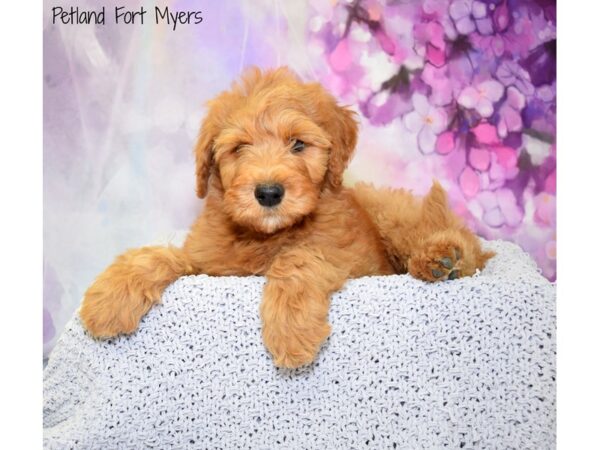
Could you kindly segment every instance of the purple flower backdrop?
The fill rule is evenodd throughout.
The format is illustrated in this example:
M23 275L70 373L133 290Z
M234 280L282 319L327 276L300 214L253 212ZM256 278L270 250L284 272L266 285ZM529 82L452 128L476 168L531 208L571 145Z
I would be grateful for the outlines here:
M556 240L555 231L556 158L556 6L553 0L446 0L394 1L358 0L351 2L339 2L333 7L326 1L313 1L314 12L309 24L311 42L321 53L326 64L320 66L319 77L342 101L357 105L365 120L380 128L400 123L414 136L420 155L398 153L390 164L397 169L393 185L404 186L405 158L435 159L444 185L449 189L453 204L465 219L484 237L514 240L531 252L549 279L555 279ZM361 148L377 159L377 148ZM421 172L427 185L432 173ZM423 186L413 186L422 192Z
M203 23L179 27L174 32L169 25L52 25L50 10L55 5L71 6L66 0L44 4L44 353L48 353L94 277L118 254L130 247L163 242L178 243L203 205L194 195L192 150L205 102L230 84L248 64L263 67L288 65L306 80L318 81L360 114L361 130L356 155L346 175L346 185L362 179L383 186L407 187L420 195L426 192L436 177L448 191L453 207L481 236L515 241L531 254L549 279L555 280L556 243L555 218L556 170L556 5L549 0L381 0L288 2L280 0L158 0L157 5L179 11L202 10ZM153 9L154 3L132 0L126 7ZM98 2L82 0L77 5L83 9L99 8ZM116 0L104 0L107 11L121 4Z

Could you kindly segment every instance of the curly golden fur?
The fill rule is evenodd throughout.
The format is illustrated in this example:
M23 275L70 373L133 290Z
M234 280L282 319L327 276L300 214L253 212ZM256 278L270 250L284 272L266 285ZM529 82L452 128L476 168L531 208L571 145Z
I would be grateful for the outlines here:
M425 199L417 199L404 190L376 189L364 183L350 189L342 186L343 173L353 153L357 138L357 124L351 111L341 106L318 83L302 83L286 67L263 72L256 69L248 70L239 82L210 102L195 150L198 197L206 198L205 208L193 226L182 248L168 247L146 247L125 252L98 277L85 294L80 313L83 323L93 336L104 338L135 331L142 316L157 302L166 286L181 276L200 273L212 275L263 275L267 278L260 310L263 340L278 367L296 367L312 362L331 329L328 321L329 295L341 288L347 279L361 276L407 273L426 282L471 275L493 255L482 251L478 240L449 209L444 190L436 182ZM262 205L257 188L278 185L275 205Z

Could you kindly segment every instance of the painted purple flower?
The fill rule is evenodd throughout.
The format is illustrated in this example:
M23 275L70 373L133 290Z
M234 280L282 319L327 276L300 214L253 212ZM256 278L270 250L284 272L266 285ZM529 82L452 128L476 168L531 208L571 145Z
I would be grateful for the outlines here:
M491 155L491 159L490 168L488 172L490 183L494 183L495 186L502 186L506 180L514 179L518 172L517 162L518 160L518 152L515 148L500 145L490 147Z
M511 13L506 1L474 0L471 5L471 16L479 34L484 35L489 35L504 32L508 27L511 21Z
M498 132L499 136L503 138L507 136L509 132L516 132L521 130L523 123L521 117L521 113L526 103L525 96L519 92L520 91L511 85L507 90L506 100L499 109L499 115Z
M491 161L491 155L489 150L485 148L472 147L469 150L468 160L471 167L482 172L488 171Z
M530 76L528 72L516 62L514 60L504 59L500 64L496 72L497 79L507 87L512 85L516 87L521 93L527 96L530 96L534 94L535 89L531 82Z
M503 32L509 27L511 20L511 12L509 9L507 1L502 1L499 5L489 4L490 11L493 11L492 15L493 19L493 26L495 32Z
M478 1L473 1L472 6L472 15L478 32L483 35L488 35L494 33L494 28L492 18L488 13L488 7L485 3ZM488 5L493 10L494 4Z
M415 41L423 48L424 46L425 60L436 67L440 67L444 65L446 61L446 53L445 55L446 43L444 37L444 30L441 24L434 21L415 25L414 29Z
M431 64L427 63L424 68L420 78L431 88L430 100L434 105L443 106L450 104L453 99L453 80L448 76L447 71L448 73L447 67L439 68Z
M476 1L478 0L455 0L450 4L449 11L450 16L454 21L456 28L459 33L467 35L476 31L481 35L486 36L501 32L507 29L511 19L510 12L506 2Z
M422 6L423 12L428 15L436 16L437 18L441 18L444 14L447 9L448 5L447 4L447 0L424 0Z
M435 149L436 140L438 135L446 129L448 121L446 113L442 108L438 108L430 104L425 96L419 93L415 93L412 98L414 110L404 116L404 123L407 129L412 132L417 134L417 140L420 150L425 154L432 153Z
M504 144L500 139L496 127L491 124L486 122L482 122L470 130L472 137L470 148L467 149L468 159L469 166L480 173L480 182L487 189L496 189L502 187L506 180L514 178L518 174L517 159L517 150Z
M464 89L460 94L458 98L458 103L465 108L474 109L483 117L490 117L494 111L494 103L500 100L504 92L504 88L502 84L495 80L491 79L480 83L475 86L470 86Z
M491 124L487 122L482 122L470 130L479 145L496 145L500 144L500 142L496 127Z
M466 166L459 176L459 185L465 197L469 198L476 196L480 189L480 180L477 172L470 167Z
M522 222L524 215L523 208L519 205L514 192L508 189L498 189L494 191L488 190L481 191L478 195L476 199L482 209L482 218L487 225L494 228L498 228L504 226L517 227Z
M503 39L502 35L494 34L488 36L476 34L474 34L471 40L477 48L485 54L489 55L490 58L501 58L505 54L506 48L505 40Z
M453 102L453 100L459 96L463 89L471 84L473 75L473 68L469 59L464 56L456 56L446 62L448 63L441 67L436 67L432 64L426 63L421 74L422 81L431 88L431 93L429 96L430 102L439 106L446 106Z
M475 48L488 58L503 58L516 59L526 57L534 46L541 41L546 41L555 37L555 27L549 26L546 22L531 14L523 3L513 2L503 2L496 5L490 3L487 7L488 14L486 18L489 29L478 29L478 33L469 34L469 40ZM509 8L508 4L513 5Z
M438 135L435 148L436 152L440 154L444 155L448 154L454 150L456 146L456 139L454 133L450 131L446 131Z
M468 35L476 30L476 26L471 14L472 10L472 0L453 0L449 7L449 15L454 21L455 27L460 34Z
M457 31L453 19L449 16L448 11L449 7L448 0L423 0L421 4L423 13L420 19L421 21L426 22L431 20L439 23L442 27L446 38L451 41L457 39Z

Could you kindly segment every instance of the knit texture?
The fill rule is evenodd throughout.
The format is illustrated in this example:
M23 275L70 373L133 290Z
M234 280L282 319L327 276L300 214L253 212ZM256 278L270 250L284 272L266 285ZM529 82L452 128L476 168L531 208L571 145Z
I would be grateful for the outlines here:
M150 311L134 335L103 341L94 340L84 331L77 314L71 319L50 357L44 373L44 446L49 449L232 448L272 449L277 448L351 449L356 448L435 449L441 448L488 449L552 449L555 444L555 287L540 274L534 262L516 245L498 240L483 245L498 252L483 271L469 278L430 284L402 275L364 278L348 281L344 289L333 296L329 315L333 330L313 365L296 370L276 369L261 342L258 308L265 279L261 277L226 277L192 276L180 278L165 291L161 304Z

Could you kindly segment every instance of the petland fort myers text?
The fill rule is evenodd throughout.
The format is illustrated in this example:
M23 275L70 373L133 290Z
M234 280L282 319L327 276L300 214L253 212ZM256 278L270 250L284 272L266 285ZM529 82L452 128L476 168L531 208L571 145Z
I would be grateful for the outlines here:
M133 25L158 24L165 23L169 25L172 30L176 30L178 26L185 25L195 25L200 24L203 20L202 11L176 11L169 8L168 6L162 7L155 6L152 11L143 6L138 9L129 9L124 6L115 7L113 11L103 6L96 10L85 10L78 7L66 7L56 6L52 8L52 24L75 25L84 24L105 25L107 21L111 21L116 24Z

